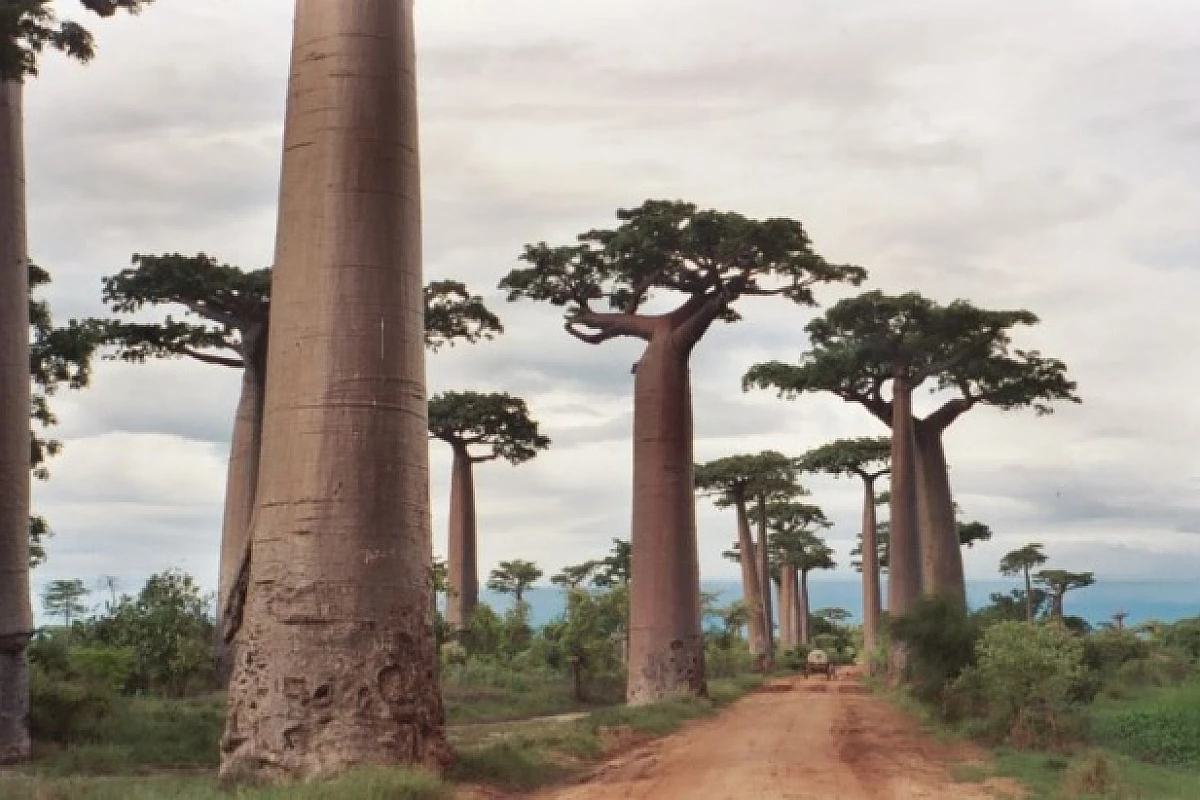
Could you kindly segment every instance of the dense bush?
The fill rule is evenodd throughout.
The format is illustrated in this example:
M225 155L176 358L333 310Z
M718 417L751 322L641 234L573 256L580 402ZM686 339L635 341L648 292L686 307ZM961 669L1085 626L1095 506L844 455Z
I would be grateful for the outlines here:
M734 677L751 672L754 667L755 658L751 653L747 643L739 638L727 643L713 640L706 641L705 658L706 675L710 678Z
M925 702L944 703L947 686L976 660L976 645L980 636L980 624L968 614L962 604L949 599L922 597L906 614L891 621L890 634L893 639L904 643L906 647L906 677L915 696Z
M1192 617L1179 620L1165 629L1163 633L1163 644L1169 647L1176 648L1188 654L1193 661L1200 661L1200 617Z
M1128 630L1105 629L1084 637L1084 663L1088 668L1096 671L1103 680L1109 680L1115 677L1121 666L1133 660L1146 658L1150 652L1150 645Z
M102 723L113 716L120 702L119 693L131 674L133 654L126 649L94 646L70 648L64 633L49 634L41 633L30 647L31 675L31 732L35 739L63 744L99 741Z
M1150 699L1114 706L1099 708L1092 714L1091 735L1095 741L1120 752L1153 763L1190 767L1200 767L1200 684L1195 684L1161 693Z
M954 693L963 707L982 718L985 733L1019 747L1042 747L1059 743L1072 733L1077 723L1075 699L1089 676L1084 663L1084 643L1060 624L1054 623L1032 625L1016 622L1004 622L987 627L977 646L977 663L964 671L955 684Z

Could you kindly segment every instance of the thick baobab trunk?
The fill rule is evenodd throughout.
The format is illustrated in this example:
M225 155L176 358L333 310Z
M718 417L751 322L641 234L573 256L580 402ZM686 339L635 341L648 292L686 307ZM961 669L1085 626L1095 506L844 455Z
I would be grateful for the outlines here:
M765 619L763 615L762 586L759 579L755 556L755 548L751 535L749 520L744 498L739 498L735 503L737 518L739 548L742 555L740 562L744 598L748 609L749 647L754 659L756 669L765 672L771 671L773 666L770 649L766 645Z
M630 642L627 699L630 704L652 703L680 695L704 695L706 690L699 596L699 577L693 485L693 438L688 353L677 345L668 328L655 333L636 368L634 410L634 455Z
M29 301L23 137L22 83L8 82L0 84L0 764L18 763L30 757L28 647L33 627L29 584L30 488L30 406Z
M248 577L249 535L257 483L261 444L266 360L266 333L264 329L258 334L244 334L242 387L234 423L227 473L224 514L221 537L216 614L215 651L217 675L222 685L227 684L235 659L233 642L226 639L225 632L237 623L226 619L229 604L244 602L245 582Z
M864 646L866 661L868 665L877 645L881 610L880 573L878 557L878 535L875 502L874 478L864 478L864 501L862 531L863 626Z
M254 516L249 584L222 745L222 779L283 781L327 776L361 764L443 764L448 757L431 619L431 562L414 44L411 0L298 0L286 120L260 472Z
M893 382L894 387L891 462L890 538L889 558L888 605L889 616L895 617L905 614L918 598L921 591L921 556L919 543L913 424L911 409L911 388L904 377L896 377Z
M915 459L917 476L920 527L922 588L926 595L944 597L965 605L966 601L964 569L942 436L942 430L932 425L914 422Z
M454 446L450 498L447 566L447 622L457 630L469 625L478 603L477 533L472 459L465 447Z
M758 494L758 542L756 554L759 560L758 569L760 584L763 588L763 614L766 638L767 652L771 653L774 649L774 618L771 588L772 584L770 565L769 537L767 527L766 498L764 494Z
M780 629L780 648L785 651L794 649L798 643L797 632L798 628L795 613L797 605L796 570L788 565L781 565L780 570L779 595L779 608L778 612Z
M798 623L798 639L799 643L806 646L811 643L810 617L810 610L809 595L806 571L799 571L797 598L797 608L796 615Z

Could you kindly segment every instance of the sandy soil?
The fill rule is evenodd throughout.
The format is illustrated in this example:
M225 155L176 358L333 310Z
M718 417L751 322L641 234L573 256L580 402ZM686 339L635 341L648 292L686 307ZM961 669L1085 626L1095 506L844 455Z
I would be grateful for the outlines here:
M672 736L639 747L603 765L580 784L546 790L534 796L539 800L656 800L676 798L691 800L768 800L778 798L797 800L910 800L932 798L948 800L978 800L1022 797L1023 791L1007 781L991 779L985 783L958 783L951 778L950 765L979 760L980 754L967 746L938 744L886 701L870 696L853 674L829 681L821 677L775 680L712 719L696 722Z

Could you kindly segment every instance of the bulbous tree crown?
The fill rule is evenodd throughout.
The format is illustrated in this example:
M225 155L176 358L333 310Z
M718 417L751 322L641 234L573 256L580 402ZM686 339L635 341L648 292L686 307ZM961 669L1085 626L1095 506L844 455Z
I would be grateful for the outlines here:
M95 42L89 31L78 23L58 18L51 0L5 0L0 6L0 81L19 81L28 76L37 74L39 55L48 48L59 51L82 62L88 62L95 54ZM135 14L153 0L80 0L81 7L102 17L112 17L118 9Z
M1035 574L1034 579L1039 583L1047 587L1053 595L1061 595L1068 591L1093 585L1095 581L1094 572L1082 572L1078 573L1057 569L1042 570Z
M959 395L930 416L945 425L978 402L1006 409L1032 406L1040 413L1050 413L1052 401L1080 402L1074 381L1068 380L1064 362L1042 356L1038 351L1013 348L1010 333L1015 326L1037 324L1037 316L1025 310L982 310L961 299L944 306L912 292L894 297L875 291L840 301L806 326L813 344L797 366L773 361L752 366L743 379L743 388L773 388L783 397L793 398L804 392L826 391L850 401L859 402L881 418L889 415L890 404L882 394L885 383L902 376L912 388L932 380L931 391L954 390Z
M891 441L886 437L860 437L836 440L807 452L799 460L800 470L807 472L819 472L839 476L853 475L865 478L876 478L890 471Z
M617 228L592 230L578 236L578 244L554 247L544 242L527 246L520 258L532 266L511 271L499 284L509 292L509 300L531 299L566 308L567 332L593 345L620 335L651 339L654 331L638 312L660 292L674 292L684 296L683 304L670 313L653 318L672 322L672 327L687 328L692 339L697 339L715 318L730 322L740 319L732 304L742 295L778 295L803 305L815 305L812 288L815 284L843 281L859 284L867 274L861 267L831 264L815 253L801 223L787 219L754 220L735 213L700 210L691 203L650 199L637 208L619 210ZM597 302L607 304L608 314L594 307Z
M537 422L532 419L523 400L504 393L444 392L432 397L429 402L429 429L431 437L443 440L454 447L464 449L475 462L501 458L516 464L532 459L540 451L549 447L551 439L539 433ZM484 454L472 454L471 448L484 448Z
M501 561L497 567L492 570L486 586L493 591L521 595L530 586L543 576L543 572L535 563L519 559L507 561Z
M1042 551L1043 544L1038 543L1030 543L1003 556L1000 562L999 571L1005 575L1019 575L1046 562L1048 558Z
M269 267L247 272L202 253L192 256L174 254L133 256L134 267L103 279L102 299L115 314L132 315L148 307L175 306L183 310L183 320L169 315L162 322L144 323L115 319L104 321L107 342L117 347L113 357L140 363L147 359L186 356L209 363L237 368L245 367L244 341L253 328L264 336L270 313L271 273ZM425 308L425 344L431 351L459 340L470 342L491 338L504 331L499 319L461 282L445 280L431 283L423 288Z
M697 490L702 494L711 496L718 507L727 507L765 493L771 495L789 492L794 496L805 494L803 488L797 483L798 467L797 461L778 452L769 450L755 454L737 455L720 458L694 467L694 480Z

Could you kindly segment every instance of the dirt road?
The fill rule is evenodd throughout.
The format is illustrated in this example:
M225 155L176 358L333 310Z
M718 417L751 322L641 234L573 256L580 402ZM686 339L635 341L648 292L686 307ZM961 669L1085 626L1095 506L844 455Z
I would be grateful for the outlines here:
M534 796L540 800L798 800L987 800L1022 797L1022 791L1007 782L993 779L983 784L954 782L949 766L978 758L979 754L962 745L943 745L934 741L884 700L870 696L852 675L837 680L792 678L772 682L713 718L692 724L673 736L645 745L605 764L581 784L553 789Z

